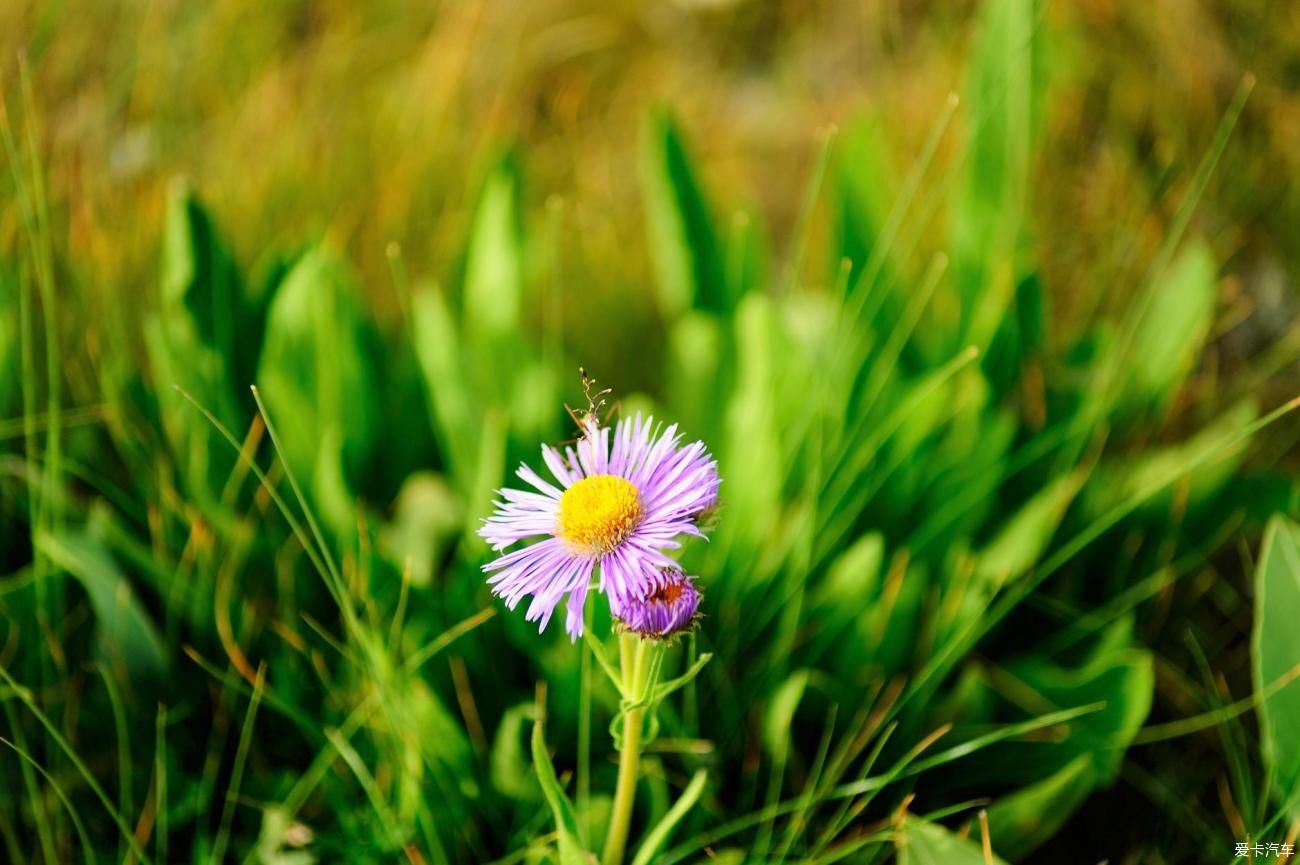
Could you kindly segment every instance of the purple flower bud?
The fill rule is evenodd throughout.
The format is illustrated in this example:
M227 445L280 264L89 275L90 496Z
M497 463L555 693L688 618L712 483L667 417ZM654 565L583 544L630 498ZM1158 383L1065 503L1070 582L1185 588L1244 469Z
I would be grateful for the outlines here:
M693 583L693 578L679 572L664 570L666 580L644 599L633 599L612 608L613 615L629 630L642 636L663 638L670 637L694 629L697 610L702 596Z

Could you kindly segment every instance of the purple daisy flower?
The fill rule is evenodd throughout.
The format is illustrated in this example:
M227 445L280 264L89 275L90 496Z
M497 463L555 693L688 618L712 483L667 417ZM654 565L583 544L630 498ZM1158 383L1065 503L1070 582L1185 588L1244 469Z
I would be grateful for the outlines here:
M719 482L716 464L701 441L681 446L676 424L662 430L640 416L622 420L611 430L586 419L583 438L563 451L543 445L542 458L558 486L543 479L524 463L516 474L537 491L502 489L493 514L478 532L498 553L520 540L543 536L539 542L504 555L484 566L493 590L512 610L524 596L533 596L525 617L544 630L557 605L567 596L566 630L574 640L582 633L584 604L594 571L599 566L599 590L608 595L613 608L622 608L632 601L646 598L669 579L662 569L678 568L665 551L679 547L679 535L704 535L697 524L701 513L716 505Z
M702 595L694 585L693 578L679 572L669 572L665 582L644 599L635 599L615 609L613 614L626 628L644 637L670 637L693 628L695 617Z

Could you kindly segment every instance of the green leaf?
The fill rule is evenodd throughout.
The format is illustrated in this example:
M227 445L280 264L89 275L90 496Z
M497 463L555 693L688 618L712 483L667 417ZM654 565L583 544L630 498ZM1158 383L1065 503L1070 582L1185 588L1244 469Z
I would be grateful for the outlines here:
M645 839L632 861L632 865L650 865L659 849L669 840L675 827L694 806L702 794L707 780L707 770L699 769L678 800L657 824L646 835Z
M532 781L522 742L522 735L525 723L536 718L533 703L522 703L506 710L497 729L490 755L490 776L494 788L510 798L523 801L535 801L538 797L538 788Z
M1254 684L1257 695L1287 676L1294 676L1300 662L1300 526L1278 515L1268 524L1255 577L1255 619L1252 641ZM1300 819L1300 723L1300 680L1293 680L1258 703L1257 711L1260 722L1263 757L1279 799L1288 806L1293 819Z
M685 672L671 680L655 686L651 702L657 703L694 680L713 656L711 653L702 653Z
M1153 519L1164 519L1170 512L1175 496L1185 496L1185 507L1190 513L1204 505L1224 486L1236 471L1246 452L1245 441L1227 448L1234 439L1239 438L1242 430L1256 420L1258 412L1254 399L1247 399L1235 405L1212 423L1184 442L1163 448L1150 448L1136 457L1098 466L1081 497L1084 522L1097 519L1112 509L1137 497L1164 479L1175 476L1180 467L1192 464L1198 465L1186 477L1186 490L1182 490L1183 482L1150 498L1139 505L1138 512Z
M730 309L735 299L727 297L718 244L709 210L680 134L668 114L656 113L646 125L641 148L641 179L650 252L663 316L670 321L690 308L721 312Z
M759 290L767 283L770 255L766 238L759 220L750 212L739 210L733 214L726 242L726 261L725 266L726 294L731 306L749 292Z
M796 710L803 697L810 675L808 670L799 670L789 676L776 691L769 701L763 727L763 739L766 746L773 755L778 764L783 764L790 748L793 722Z
M1131 647L1131 621L1123 618L1096 639L1088 654L1069 667L1034 652L999 671L990 670L990 684L1029 715L1042 715L1073 708L1095 707L1068 722L1061 735L1048 740L1009 741L986 749L968 758L965 767L972 775L1021 789L989 809L990 825L997 851L1014 859L1031 851L1054 833L1095 787L1110 783L1117 777L1126 749L1144 723L1151 706L1154 687L1154 666L1151 653Z
M781 474L772 467L782 465L775 391L779 358L786 356L775 306L767 294L749 294L740 304L734 319L737 351L737 379L730 403L727 407L723 475L727 480L726 498L729 511L728 530L746 533L756 541L766 536L776 522L780 504Z
M1170 401L1199 356L1213 320L1216 294L1216 264L1207 243L1197 242L1188 246L1152 286L1142 316L1139 320L1125 362L1131 372L1120 401L1121 408L1138 408L1150 404L1162 407Z
M442 292L435 287L425 285L415 292L412 304L412 337L429 403L432 426L437 436L444 462L463 493L472 479L477 451L475 442L478 419L470 394L460 333Z
M1044 88L1038 32L1039 4L1036 0L989 0L982 5L980 34L971 63L965 103L968 127L966 168L952 216L951 229L954 279L960 293L962 322L959 343L986 347L999 326L1024 266L1016 261L1029 182L1034 135Z
M1036 769L1064 766L1080 753L1092 753L1100 783L1108 783L1119 770L1126 747L1140 729L1150 710L1154 688L1154 663L1150 652L1129 647L1129 621L1121 620L1100 637L1091 655L1078 666L1061 666L1042 656L1032 655L1022 661L1008 665L1007 671L1035 694L1024 706L1030 712L1038 713L1093 703L1104 703L1106 708L1082 717L1072 726L1070 736L1055 749L1056 755L1040 754Z
M1086 471L1079 470L1053 480L1010 517L996 536L978 554L976 573L991 590L995 591L1007 582L1027 572L1042 556L1068 508L1087 476Z
M880 230L887 220L894 194L895 168L890 164L886 135L886 127L879 118L873 116L859 119L849 124L840 134L835 151L836 232L835 265L847 258L853 263L848 285L853 286L860 275L877 242Z
M1003 319L981 361L981 366L997 394L1002 395L1012 392L1020 386L1025 369L1025 363L1043 350L1046 336L1047 323L1045 293L1037 273L1029 273L1018 280L1013 301L1013 307Z
M534 766L545 798L551 810L556 826L560 865L591 865L596 859L585 850L573 806L559 784L545 744L542 721L540 717L534 724L532 738L532 751Z
M858 619L864 607L878 595L885 550L884 537L877 531L860 537L838 555L829 567L825 579L815 592L814 599L824 613L819 618L821 626L834 628Z
M96 539L81 534L42 532L36 534L35 543L38 550L80 582L87 592L95 618L101 648L113 669L122 666L131 677L161 678L166 674L168 664L162 641L157 629L109 552Z
M998 800L987 810L993 848L1011 860L1021 860L1051 838L1066 822L1092 791L1098 782L1096 767L1090 754L1082 754L1052 775Z
M994 856L990 863L985 857L981 846L976 842L960 838L938 825L910 816L905 822L902 830L896 838L900 865L1005 865L1004 861Z
M280 432L284 459L329 524L341 532L354 529L353 497L367 477L381 418L377 410L376 381L372 355L376 338L363 312L355 287L343 264L324 251L314 250L304 255L285 279L271 305L267 323L265 345L258 372L258 387Z
M477 358L484 385L496 388L497 393L507 394L512 370L513 354L519 335L525 270L522 223L518 206L519 177L513 160L507 156L500 161L488 177L480 196L468 245L462 308L466 336Z
M170 190L164 227L159 308L156 316L145 325L146 341L155 378L160 388L181 387L212 412L228 428L242 432L252 414L241 410L238 390L252 381L235 382L236 372L248 369L239 362L254 359L260 342L246 305L239 275L229 253L207 213L183 184L176 184ZM207 420L177 400L162 401L162 426L192 495L215 501L234 464L234 457Z

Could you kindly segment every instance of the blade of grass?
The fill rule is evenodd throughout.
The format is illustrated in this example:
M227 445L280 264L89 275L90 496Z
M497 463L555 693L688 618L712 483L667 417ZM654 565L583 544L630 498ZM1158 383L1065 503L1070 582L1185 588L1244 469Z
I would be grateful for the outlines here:
M404 664L404 671L409 674L413 673L444 649L460 637L478 627L496 615L496 607L487 607L462 621L445 631L419 651L407 658Z
M0 677L4 682L35 717L81 776L112 818L133 852L140 861L146 865L152 862L135 837L132 829L106 793L96 778L57 727L40 709L31 696L27 689L17 683L4 667L0 667Z
M32 765L25 761L19 766L23 781L23 789L32 808L37 837L44 862L56 862L54 833L46 814L45 799L42 795ZM10 702L6 698L3 702L6 719L19 748L25 753L27 749L26 736L20 725Z
M1234 435L1224 440L1217 449L1204 451L1165 477L1149 484L1125 501L1116 505L1060 547L1035 570L1010 586L997 598L984 615L971 621L964 630L946 643L921 670L910 689L893 709L895 713L944 673L959 658L965 655L976 643L1048 578L1057 572L1106 531L1144 503L1196 469L1235 449L1253 436L1300 406L1300 396L1285 403L1266 415L1247 425Z
M168 862L168 855L170 810L168 796L166 743L167 707L159 703L155 721L155 796L157 817L155 823L155 849L160 863Z
M49 785L68 813L80 842L81 849L86 862L93 864L97 862L94 852L94 847L76 808L56 779L32 758L28 753L6 738L0 735L0 742L12 750L29 766L39 772Z
M130 745L129 731L121 695L106 665L100 663L97 667L109 697L110 707L112 712L117 743L118 781L118 800L119 806L125 816L129 817L134 810L132 790L133 772ZM126 855L124 846L119 847L118 859L124 859Z
M225 861L225 853L229 841L235 807L252 738L252 734L265 683L265 663L259 665L254 683L252 696L242 727L229 782L227 788L218 832L213 846L212 861L219 863Z

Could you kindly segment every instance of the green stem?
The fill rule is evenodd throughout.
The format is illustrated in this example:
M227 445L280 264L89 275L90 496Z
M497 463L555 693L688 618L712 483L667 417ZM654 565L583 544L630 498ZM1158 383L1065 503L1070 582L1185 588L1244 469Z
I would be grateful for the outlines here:
M608 831L601 861L603 865L618 865L622 862L636 794L642 743L642 731L645 707L639 706L626 710L623 716L618 775ZM624 698L625 702L642 703L646 694L649 669L649 642L629 633L620 635L620 657L622 670Z

